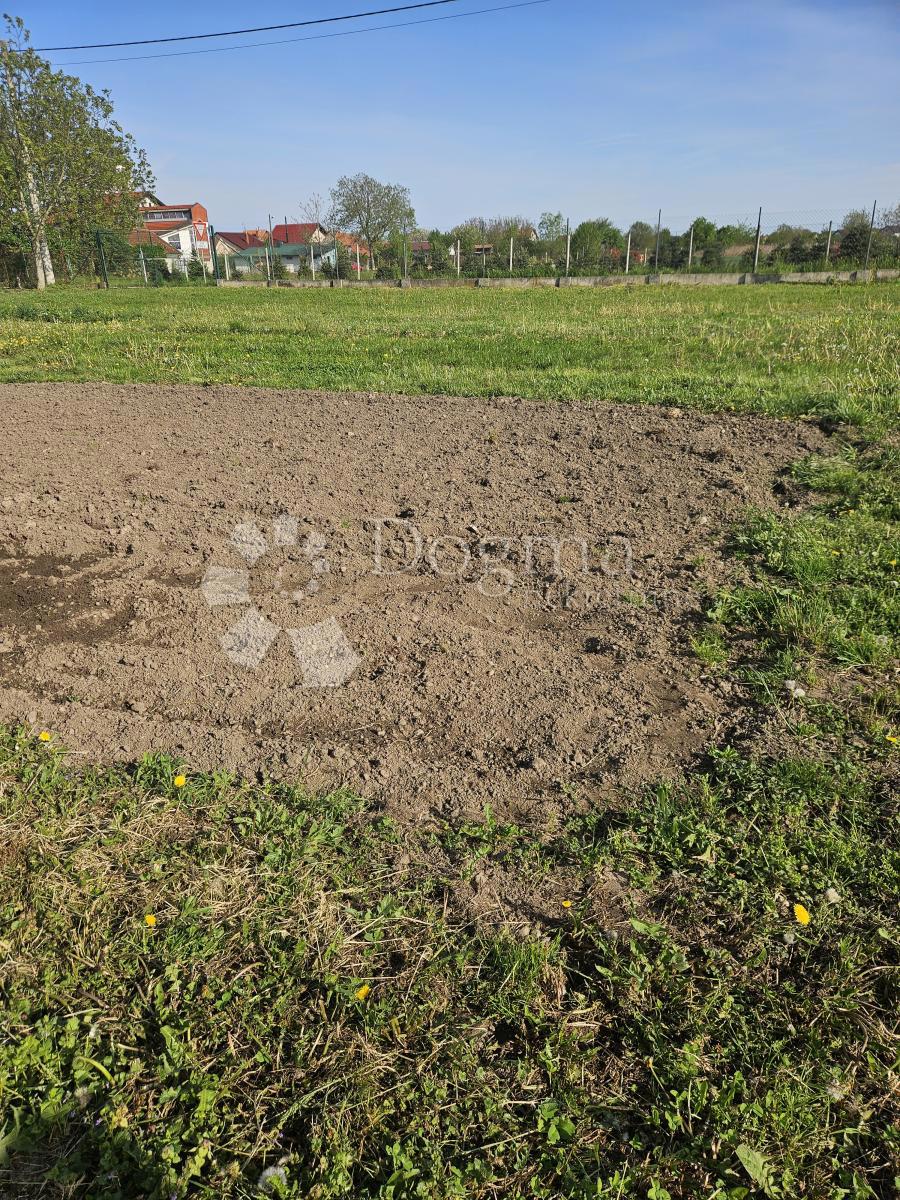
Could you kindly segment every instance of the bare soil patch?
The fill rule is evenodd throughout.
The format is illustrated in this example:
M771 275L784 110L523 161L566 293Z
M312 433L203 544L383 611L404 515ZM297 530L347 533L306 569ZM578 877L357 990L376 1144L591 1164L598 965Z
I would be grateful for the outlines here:
M566 407L523 401L338 394L227 388L45 384L0 386L0 702L0 720L24 720L55 730L75 751L96 759L131 759L147 750L172 749L193 765L302 777L316 788L346 781L410 821L480 816L486 806L512 820L675 771L743 718L734 693L702 675L689 643L705 594L726 578L720 551L724 532L748 505L774 506L780 472L804 453L822 449L825 438L814 424L602 404ZM359 662L343 686L312 687L286 630L337 622ZM222 649L230 628L252 608L277 632L257 667L241 666ZM211 604L202 585L213 567L248 573L245 603ZM255 528L266 542L252 565L245 550Z

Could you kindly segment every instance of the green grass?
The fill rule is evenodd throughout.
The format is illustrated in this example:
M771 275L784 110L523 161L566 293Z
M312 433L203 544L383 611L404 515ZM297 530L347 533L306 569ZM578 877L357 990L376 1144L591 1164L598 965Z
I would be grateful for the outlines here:
M898 287L501 293L173 292L0 296L0 373L3 377L191 380L669 402L780 413L811 412L856 422L833 439L834 453L794 465L800 508L748 515L733 532L734 581L707 602L707 622L689 631L700 669L727 683L755 706L740 750L719 744L694 772L539 832L485 818L417 838L401 833L358 797L195 774L175 787L176 764L160 756L120 769L86 769L24 729L0 732L0 1196L156 1200L280 1195L304 1200L485 1198L879 1200L900 1188L900 832L897 815L900 467L892 427L898 396ZM482 871L512 895L530 878L555 910L518 935L466 905L467 885ZM790 677L806 695L784 692Z
M509 395L557 400L608 399L782 414L816 413L859 422L888 422L900 408L900 283L877 285L685 288L488 290L400 290L137 289L111 292L60 289L44 295L0 293L0 380L90 380L219 383L483 396Z
M259 787L199 774L178 790L171 761L151 757L129 771L78 772L59 750L19 731L0 740L5 871L0 898L3 1009L0 1060L4 1194L98 1197L250 1197L268 1168L280 1168L275 1193L295 1197L693 1197L887 1195L900 1147L890 1100L897 1065L890 994L899 945L900 856L891 800L861 756L830 767L791 759L755 765L730 751L715 755L706 775L647 794L631 807L578 818L540 848L522 830L471 825L414 846L412 867L398 865L398 835L346 792L316 799L295 788ZM511 938L489 922L473 922L453 904L453 883L473 854L510 874L539 868L556 888L560 915L537 938ZM610 871L621 880L624 897L613 919L603 905ZM797 924L795 902L812 913L808 926Z

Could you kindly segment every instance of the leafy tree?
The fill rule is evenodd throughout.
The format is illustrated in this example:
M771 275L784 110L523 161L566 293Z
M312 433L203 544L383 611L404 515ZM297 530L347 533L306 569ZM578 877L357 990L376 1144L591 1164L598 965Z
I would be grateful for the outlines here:
M29 35L21 19L5 16L5 38L0 41L0 224L29 248L38 288L55 281L50 241L59 249L75 244L85 245L96 227L125 231L135 223L137 209L136 192L151 188L153 180L145 154L114 119L108 91L98 93L75 77L55 70L30 48Z
M703 217L698 217L693 221L694 239L694 246L699 249L702 248L715 238L716 230L715 222Z
M341 177L330 193L331 204L330 221L337 228L343 227L355 233L369 248L374 267L376 246L385 241L388 237L409 232L415 226L415 216L408 189L400 185L381 183L363 172L352 177Z
M870 228L870 214L862 210L852 210L844 216L842 224L842 233L840 239L840 257L851 260L864 260L869 240Z
M630 233L632 249L647 250L655 246L655 228L643 221L634 221L628 232Z
M541 214L537 229L541 241L550 242L562 237L565 233L566 222L561 212L553 213L545 212Z
M604 252L612 248L623 249L624 242L621 232L606 218L582 222L576 229L572 237L572 252L580 261L599 264L604 259Z

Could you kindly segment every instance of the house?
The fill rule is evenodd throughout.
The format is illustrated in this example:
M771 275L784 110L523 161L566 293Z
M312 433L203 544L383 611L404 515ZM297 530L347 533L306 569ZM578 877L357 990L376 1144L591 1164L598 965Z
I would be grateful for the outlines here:
M162 250L166 267L170 272L181 267L182 263L182 257L178 249L173 246L151 230L141 228L133 230L129 233L127 239L130 245L136 249L140 248L144 249L146 259L152 258L156 259L160 257L159 251Z
M360 271L368 269L370 264L370 252L367 246L357 238L349 234L337 230L333 235L333 239L346 248L349 254L352 270L356 272L358 262Z
M330 240L330 236L324 228L316 222L296 223L298 222L276 224L272 231L272 240L275 244L322 243Z
M216 253L221 256L229 257L250 249L262 249L267 239L260 237L258 231L226 232L215 231L215 245Z
M208 235L208 212L201 203L195 203L166 205L151 203L142 203L140 216L144 228L152 231L176 249L185 258L199 257L209 262L210 254ZM146 193L148 200L157 200L155 196Z
M265 275L267 271L267 264L273 257L278 259L288 273L297 274L299 270L310 269L312 256L312 266L317 274L326 266L333 267L336 259L335 246L327 247L314 243L282 243L272 246L264 243L232 254L229 259L229 265L232 271L242 274L252 273Z

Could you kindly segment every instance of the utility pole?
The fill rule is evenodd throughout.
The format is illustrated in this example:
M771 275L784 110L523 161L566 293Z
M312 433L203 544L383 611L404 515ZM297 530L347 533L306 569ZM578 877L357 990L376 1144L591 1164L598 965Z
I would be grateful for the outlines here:
M874 230L874 224L877 202L874 202L873 204L870 222L870 227L864 266L864 270L868 270L868 266L869 262Z
M632 235L630 229L627 236L625 267L625 274L629 274L630 264L630 255Z
M758 220L755 241L753 267L753 274L757 274L761 235L761 219L762 209L760 205L758 216Z
M692 262L693 243L694 235L694 225L693 222L690 228L689 243L688 257L687 268L689 272L691 270Z
M829 222L827 235L825 255L825 267L828 268L830 259L830 249L832 238L832 227L833 223L831 219Z
M570 269L571 249L571 244L570 223L567 218L566 227L566 259L565 274L568 278Z
M655 252L654 271L658 273L659 252L661 223L661 208L658 212L658 218L656 230L656 243Z

